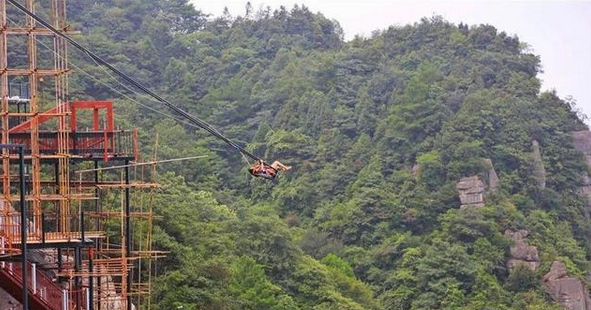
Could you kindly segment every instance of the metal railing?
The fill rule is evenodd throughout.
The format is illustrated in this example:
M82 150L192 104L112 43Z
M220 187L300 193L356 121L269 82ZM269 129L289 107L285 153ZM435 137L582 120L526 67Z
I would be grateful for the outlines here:
M7 215L0 215L0 232L6 239L8 243L20 243L21 235L21 216L19 212L13 212ZM39 237L41 233L37 227L29 219L29 223L27 226L27 237L35 239Z
M69 132L68 143L70 154L75 155L79 155L87 158L91 158L109 156L110 158L123 157L133 157L136 152L134 139L135 137L133 131L115 131L111 132L95 131L90 132ZM58 153L58 132L39 132L39 150L40 154L50 155ZM25 145L25 154L30 154L31 148L31 134L27 132L22 133L13 133L9 135L10 143Z
M26 238L29 243L42 243L61 242L69 240L80 240L88 238L101 238L105 233L97 230L91 218L85 218L83 214L78 210L74 211L66 218L59 218L55 216L36 215L28 216L27 233ZM0 238L6 242L0 246L0 255L3 249L8 254L12 253L21 242L21 217L20 212L14 211L7 215L5 214L0 215ZM68 222L69 231L60 231L59 227L56 223L64 220Z
M27 277L27 287L31 294L39 298L45 305L47 309L58 310L63 310L63 290L59 287L48 277L42 272L37 269L36 265L29 262L28 266L31 276ZM23 278L22 275L22 267L20 264L8 262L4 266L0 266L2 270L6 275L11 277L15 282L22 283Z

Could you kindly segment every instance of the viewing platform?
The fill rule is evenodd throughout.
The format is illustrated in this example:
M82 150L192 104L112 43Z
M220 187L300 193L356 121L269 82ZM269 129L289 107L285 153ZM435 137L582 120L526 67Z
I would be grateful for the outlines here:
M59 159L67 155L72 160L92 160L96 161L123 160L137 160L138 148L138 137L137 130L115 130L112 101L83 101L69 102L41 113L29 113L28 108L29 99L10 99L10 103L17 106L17 113L10 113L10 128L8 132L8 139L10 144L21 144L25 146L26 159L30 159L34 143L38 146L38 155L42 161L49 161ZM69 116L69 126L63 126L65 130L47 130L39 129L36 134L31 130L33 121L37 121L37 126L41 127L44 123L54 122L61 116ZM92 110L92 120L79 119L81 110ZM81 122L90 123L91 128L83 130L76 128ZM16 159L15 155L10 159Z

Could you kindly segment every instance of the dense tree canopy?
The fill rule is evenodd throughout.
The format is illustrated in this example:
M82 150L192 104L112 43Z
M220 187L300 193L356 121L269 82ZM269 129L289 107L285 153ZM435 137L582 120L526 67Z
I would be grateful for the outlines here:
M280 175L278 183L249 177L241 155L197 129L166 118L134 103L133 99L164 112L156 102L121 87L83 55L72 51L71 59L79 68L72 76L72 97L116 98L118 121L122 127L139 126L144 153L150 154L158 132L160 158L208 154L205 159L164 167L159 179L163 186L155 199L156 212L163 218L156 223L156 246L171 253L160 263L154 300L158 309L311 309L317 310L372 309L558 309L540 288L539 279L555 258L566 262L571 274L582 277L589 271L590 237L589 213L576 189L586 168L583 156L574 150L569 132L586 128L574 107L551 92L540 93L540 58L524 49L525 44L490 25L455 25L435 16L401 27L393 27L345 42L339 23L301 6L253 11L251 7L241 16L207 17L186 0L107 0L69 4L73 27L83 31L84 44L171 101L212 124L256 154L294 166L293 171ZM462 211L455 186L461 177L485 174L484 158L491 160L501 180L499 189L487 201L485 208ZM509 276L506 263L510 242L503 234L506 229L528 229L531 242L541 251L542 271L517 270ZM540 142L548 185L541 190L533 177L532 140ZM81 69L99 78L126 96L81 73Z

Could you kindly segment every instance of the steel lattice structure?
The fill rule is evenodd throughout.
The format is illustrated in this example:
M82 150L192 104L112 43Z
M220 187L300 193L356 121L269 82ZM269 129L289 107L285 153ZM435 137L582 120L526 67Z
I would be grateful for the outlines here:
M0 208L0 287L18 300L23 296L16 287L23 289L23 281L28 281L29 309L54 309L58 310L79 309L131 309L133 304L139 307L151 290L152 259L163 254L152 250L152 229L153 215L151 207L139 202L152 199L137 199L142 195L150 195L158 185L155 181L155 164L133 174L131 162L138 159L138 132L115 129L113 106L110 101L72 101L69 95L68 75L73 74L68 66L68 44L65 39L38 25L34 19L16 10L5 0L0 0L0 93L1 143L24 145L26 173L26 206L19 205L18 168L18 155L8 149L2 149ZM68 28L65 0L25 0L23 5L30 11L45 14L53 27L67 34L77 34ZM41 254L45 259L29 260L31 272L23 273L21 267L12 261L21 256L21 227L26 226L26 244L28 248ZM100 166L106 166L123 162L120 174L102 171ZM20 219L21 208L26 208L27 224ZM40 41L52 47L50 53L40 47ZM120 198L118 202L107 202L106 196ZM91 110L91 118L83 118L84 110ZM88 163L92 163L92 168L78 173L79 168L88 168ZM85 130L81 128L81 123L91 126ZM149 299L143 306L149 309Z

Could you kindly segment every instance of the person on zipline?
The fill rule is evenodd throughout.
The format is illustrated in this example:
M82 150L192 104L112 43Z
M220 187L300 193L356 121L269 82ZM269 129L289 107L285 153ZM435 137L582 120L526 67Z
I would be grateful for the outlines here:
M274 179L277 175L279 171L287 171L291 169L291 166L287 166L283 164L278 161L275 161L270 165L261 160L259 160L253 165L248 169L250 174L256 177L262 177L266 179Z

